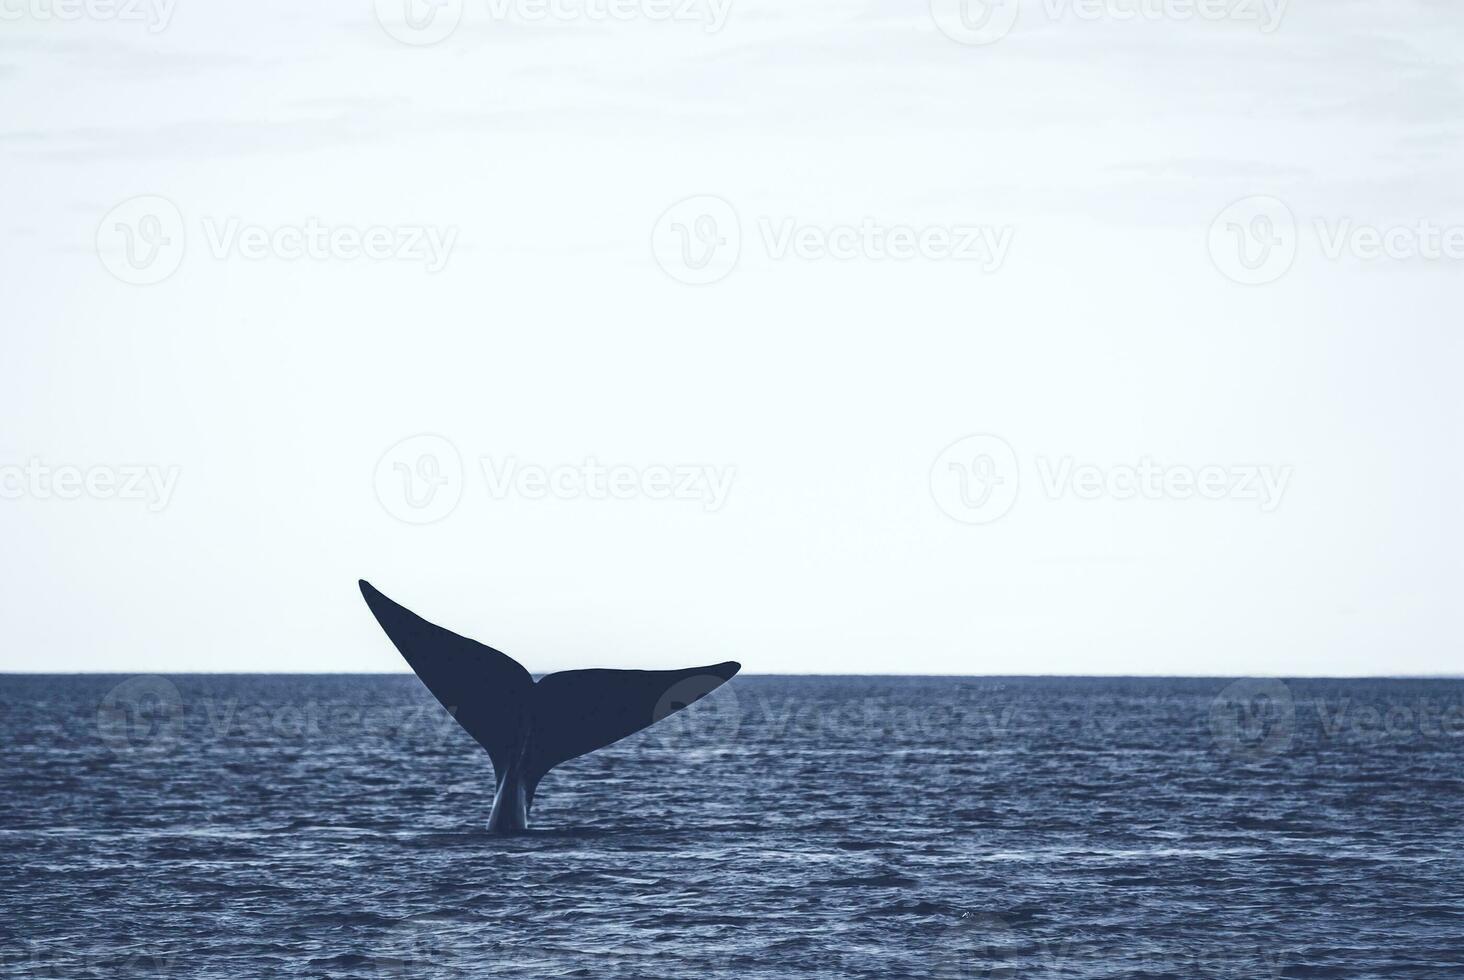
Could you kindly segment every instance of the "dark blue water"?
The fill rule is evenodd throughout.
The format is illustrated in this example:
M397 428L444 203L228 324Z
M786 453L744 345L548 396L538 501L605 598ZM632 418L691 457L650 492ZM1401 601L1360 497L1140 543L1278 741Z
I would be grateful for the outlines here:
M183 676L168 678L0 676L0 975L8 977L526 977L762 977L1373 978L1464 977L1464 684L1446 681L1260 682L1081 679L739 678L705 702L615 746L557 768L541 785L530 836L497 839L482 832L493 796L489 761L412 677Z

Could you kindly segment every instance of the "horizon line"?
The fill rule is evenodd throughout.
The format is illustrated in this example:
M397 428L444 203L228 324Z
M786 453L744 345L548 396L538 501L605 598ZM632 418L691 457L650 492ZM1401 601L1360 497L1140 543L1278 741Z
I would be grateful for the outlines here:
M1029 673L1007 674L1002 673L840 672L744 672L738 673L740 677L908 678L1015 679L1177 679L1212 680L1269 679L1316 680L1464 680L1464 673L1376 674L1323 674L1261 673L1222 674L1200 673L1189 674L1151 673ZM308 671L192 670L0 670L0 677L43 676L83 677L140 676L378 677L417 676L411 671ZM530 669L529 674L539 677L568 670L596 668L562 668L542 671ZM629 668L651 670L656 668Z

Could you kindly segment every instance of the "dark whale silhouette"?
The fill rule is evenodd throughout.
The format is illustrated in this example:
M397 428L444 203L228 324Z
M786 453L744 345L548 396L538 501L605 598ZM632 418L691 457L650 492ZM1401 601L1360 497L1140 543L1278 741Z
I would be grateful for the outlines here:
M537 785L552 767L616 742L697 701L733 677L741 667L736 661L679 670L584 669L552 673L536 682L523 666L499 651L428 622L361 580L359 584L365 601L384 631L424 684L462 726L487 751L494 766L497 788L489 819L489 831L508 832L526 829Z

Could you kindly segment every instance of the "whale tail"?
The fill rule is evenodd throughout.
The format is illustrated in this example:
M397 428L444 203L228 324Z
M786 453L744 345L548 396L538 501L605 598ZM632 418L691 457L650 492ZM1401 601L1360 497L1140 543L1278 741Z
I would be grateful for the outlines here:
M487 751L494 766L497 790L489 824L491 831L524 829L538 783L553 767L623 739L702 698L734 676L741 666L731 661L706 666L674 670L583 669L552 673L536 682L524 667L502 652L426 621L361 580L359 584L365 601L384 631L424 684L457 721Z

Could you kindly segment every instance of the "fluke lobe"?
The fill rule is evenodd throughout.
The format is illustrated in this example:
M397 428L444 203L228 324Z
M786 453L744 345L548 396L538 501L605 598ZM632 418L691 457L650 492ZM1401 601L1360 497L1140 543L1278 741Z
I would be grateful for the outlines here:
M510 832L526 829L537 785L552 767L616 742L697 701L733 677L741 667L736 661L679 670L584 669L552 673L536 682L523 666L499 651L428 622L361 580L359 584L365 601L384 631L424 684L461 725L489 754L495 770L496 792L489 818L489 831Z

